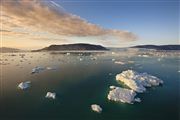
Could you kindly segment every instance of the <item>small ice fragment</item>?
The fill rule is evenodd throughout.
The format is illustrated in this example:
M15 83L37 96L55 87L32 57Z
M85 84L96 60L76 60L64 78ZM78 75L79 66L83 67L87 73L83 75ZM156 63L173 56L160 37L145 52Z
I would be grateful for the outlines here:
M141 99L139 98L135 98L134 101L137 102L141 102Z
M149 57L149 55L142 55L142 57Z
M30 83L32 82L28 81L25 81L27 82L21 82L18 86L18 88L22 89L22 90L26 89L30 87Z
M48 98L50 98L55 99L56 97L56 93L48 92L47 93L45 97Z
M70 55L70 53L66 53L66 55Z
M82 61L84 59L80 58L79 60Z
M116 61L113 63L123 65L126 63L120 61Z
M113 55L116 53L114 52L110 53Z
M56 70L56 68L54 67L46 67L47 70Z
M34 68L33 68L31 73L34 74L34 73L38 73L44 70L45 68L37 66Z
M112 59L112 61L115 61L115 59Z
M108 88L113 89L117 88L115 87L117 86L111 86Z
M92 104L91 107L92 110L98 113L101 113L102 112L102 108L98 105L96 104Z

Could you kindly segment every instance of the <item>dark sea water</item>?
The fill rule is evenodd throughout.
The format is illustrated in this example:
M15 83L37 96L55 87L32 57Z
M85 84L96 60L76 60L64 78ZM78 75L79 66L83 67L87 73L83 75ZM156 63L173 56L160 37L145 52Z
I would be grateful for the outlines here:
M1 66L1 83L0 112L0 120L12 119L13 120L24 120L28 119L35 120L106 120L178 120L180 111L179 96L180 75L179 68L179 63L180 61L177 55L161 57L154 56L146 57L140 57L136 55L124 54L119 53L115 54L108 53L82 56L78 55L51 54L50 52L37 53L26 52L28 53L14 53L15 57L10 53L2 53ZM115 75L129 69L139 72L146 72L163 80L164 84L161 86L148 88L146 92L136 95L141 98L142 102L133 104L119 103L107 100L107 96L110 85L121 86L125 87L115 80ZM36 66L48 67L55 67L55 70L45 70L36 74L31 74L31 70ZM31 87L26 90L21 90L16 87L22 81L31 81ZM103 110L101 114L93 112L90 108L91 104L99 104ZM57 96L55 100L45 98L45 96L48 91L52 92L56 92ZM112 59L125 62L125 65L119 65L114 63ZM91 57L97 57L97 60L92 60ZM21 58L21 54L25 54L25 56ZM128 63L128 61L134 61L134 63ZM82 61L78 60L82 57Z

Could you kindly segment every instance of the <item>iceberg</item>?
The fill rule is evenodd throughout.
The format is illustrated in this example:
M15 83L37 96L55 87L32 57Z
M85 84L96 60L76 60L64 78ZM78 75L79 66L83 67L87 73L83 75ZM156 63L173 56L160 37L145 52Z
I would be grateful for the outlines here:
M28 81L25 81L27 82L21 82L18 86L18 88L22 89L22 90L26 89L30 87L30 83L32 82Z
M146 87L157 86L164 83L163 82L163 81L156 77L148 74L146 73L139 73L135 71L131 70L126 70L128 71L124 71L121 73L116 75L116 80L119 81L123 82L126 85L131 89L139 93L142 93L146 91Z
M55 99L56 97L56 93L48 92L47 93L45 97L48 98L50 98Z
M115 89L110 90L108 96L106 97L110 100L120 102L126 103L133 104L134 100L134 98L136 95L136 93L132 90L124 88L118 87L113 88Z
M33 67L31 74L38 73L44 70L46 68L37 66L34 68Z
M92 104L91 107L92 110L98 113L101 113L102 112L102 108L98 105L96 104Z

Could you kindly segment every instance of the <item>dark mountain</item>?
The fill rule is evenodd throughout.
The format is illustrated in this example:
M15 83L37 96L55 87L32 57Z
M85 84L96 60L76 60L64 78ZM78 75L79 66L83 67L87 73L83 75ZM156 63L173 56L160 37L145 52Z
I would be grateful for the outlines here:
M86 50L108 50L108 49L100 45L95 45L89 44L80 43L76 44L71 44L57 45L51 45L48 47L42 48L44 49L36 50L32 50L36 52L37 51L63 51L76 50L80 51L83 50L81 51Z
M18 52L22 51L22 50L14 48L4 47L0 47L0 51L1 53L12 52Z
M149 49L162 50L180 50L180 45L137 45L139 46L134 46L130 48L140 48Z

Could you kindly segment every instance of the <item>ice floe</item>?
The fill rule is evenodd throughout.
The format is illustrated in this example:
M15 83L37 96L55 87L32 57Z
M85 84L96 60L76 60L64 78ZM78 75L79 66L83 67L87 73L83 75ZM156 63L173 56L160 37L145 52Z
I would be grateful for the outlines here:
M44 70L46 68L37 66L34 68L33 68L31 73L34 74L34 73L38 73Z
M163 81L156 77L148 74L146 73L139 73L135 71L131 70L126 70L128 71L124 71L121 73L116 75L116 80L119 81L123 82L126 85L131 89L137 92L141 93L147 90L146 89L145 87L157 86L164 83L163 82Z
M96 112L101 113L102 112L102 108L98 105L96 104L92 104L91 107L92 110Z
M113 63L123 65L126 63L120 61L116 61Z
M136 93L132 90L124 88L118 87L113 86L113 87L110 88L114 88L110 90L108 96L106 97L110 100L120 102L126 103L133 104L134 100L134 98L136 95Z
M30 83L32 82L28 81L25 81L27 82L21 82L18 86L18 88L22 89L22 90L26 89L30 87Z
M47 93L45 97L48 98L50 98L55 99L56 97L56 93L48 92Z

